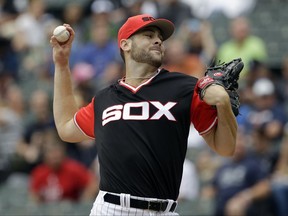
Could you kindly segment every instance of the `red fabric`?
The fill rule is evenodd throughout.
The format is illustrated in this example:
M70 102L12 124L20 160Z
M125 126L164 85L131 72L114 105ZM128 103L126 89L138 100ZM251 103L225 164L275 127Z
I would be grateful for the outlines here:
M118 45L120 48L120 43L122 39L127 39L133 34L139 30L145 27L150 26L154 26L158 27L161 31L163 38L163 40L165 40L171 36L173 34L174 30L174 24L170 21L166 19L156 19L152 17L148 14L141 14L143 15L138 15L130 17L122 26L119 30L118 35Z
M191 121L196 129L199 133L201 135L202 135L210 131L217 123L217 110L200 99L199 94L194 91L191 108Z
M92 173L88 169L78 162L70 159L65 159L61 167L57 172L53 170L45 164L40 164L31 172L30 190L34 193L39 195L42 201L54 201L66 199L71 200L78 200L80 196L82 191L90 182L93 178Z
M194 91L191 108L191 121L198 132L202 135L210 131L217 123L217 110L200 99L199 95ZM94 97L93 99L87 106L82 108L75 114L75 118L74 119L76 124L86 135L90 137L95 138L94 131Z
M83 133L92 138L95 138L94 131L94 97L91 102L86 106L81 108L75 115L74 119L75 123Z
M206 76L198 80L196 87L197 92L199 87L201 89L202 89L209 85L210 85L216 81L212 78L208 76Z

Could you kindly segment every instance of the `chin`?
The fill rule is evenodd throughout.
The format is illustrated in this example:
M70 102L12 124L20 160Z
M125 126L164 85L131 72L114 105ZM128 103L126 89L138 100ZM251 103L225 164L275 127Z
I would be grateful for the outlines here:
M153 65L160 65L158 67L162 65L163 57L162 59L162 55L161 57L159 56L157 57L155 57L152 59Z
M149 64L155 67L158 68L162 65L162 61L154 61Z

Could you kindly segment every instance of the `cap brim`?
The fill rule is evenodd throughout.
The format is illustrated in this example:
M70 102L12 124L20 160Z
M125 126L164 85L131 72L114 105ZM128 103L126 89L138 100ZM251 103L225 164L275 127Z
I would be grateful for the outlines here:
M138 31L143 29L144 28L151 26L153 26L159 28L160 30L164 41L168 39L173 33L175 28L173 23L170 21L166 19L156 19L148 24L141 27Z

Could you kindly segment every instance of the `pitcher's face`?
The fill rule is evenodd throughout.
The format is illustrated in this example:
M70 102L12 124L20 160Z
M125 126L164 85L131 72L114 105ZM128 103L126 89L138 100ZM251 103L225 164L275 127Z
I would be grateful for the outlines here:
M146 63L156 67L160 67L162 64L164 56L164 52L163 39L161 33L159 29L155 27L150 27L145 29L144 29L137 33L131 37L132 42L131 49L131 57L134 61L142 63Z

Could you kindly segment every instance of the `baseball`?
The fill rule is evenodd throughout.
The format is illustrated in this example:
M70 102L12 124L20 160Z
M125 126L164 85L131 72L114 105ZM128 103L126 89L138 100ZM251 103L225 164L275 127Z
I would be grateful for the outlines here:
M53 35L56 37L57 41L62 43L65 42L69 39L70 35L69 31L67 31L66 27L62 25L57 27L56 27L53 32Z

